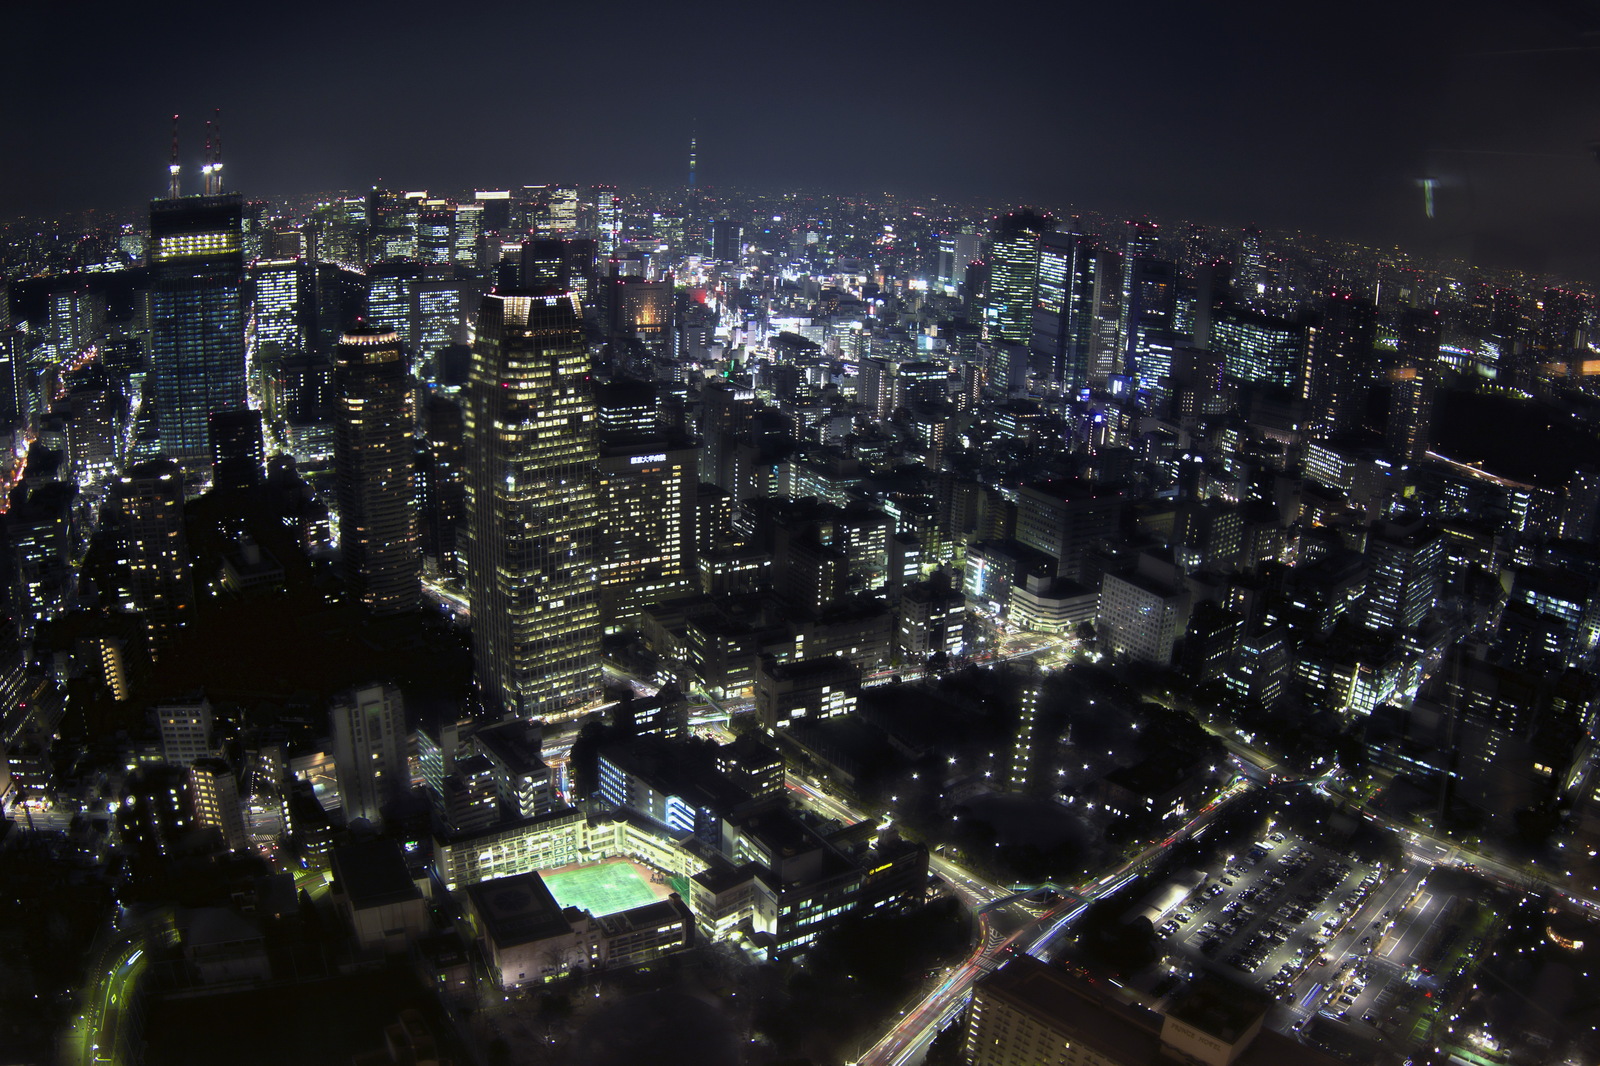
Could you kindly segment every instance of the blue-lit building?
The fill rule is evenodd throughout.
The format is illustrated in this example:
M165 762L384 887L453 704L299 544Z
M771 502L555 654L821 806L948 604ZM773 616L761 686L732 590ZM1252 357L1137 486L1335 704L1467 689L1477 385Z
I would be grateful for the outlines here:
M209 414L246 407L245 299L241 199L235 194L157 199L151 205L151 322L150 363L154 381L155 409L162 453L185 464L210 464Z
M658 737L645 736L608 743L598 754L599 799L614 809L631 811L671 830L694 835L713 848L718 845L723 818L746 812L753 802L749 793L728 781L711 761L697 761L692 751Z

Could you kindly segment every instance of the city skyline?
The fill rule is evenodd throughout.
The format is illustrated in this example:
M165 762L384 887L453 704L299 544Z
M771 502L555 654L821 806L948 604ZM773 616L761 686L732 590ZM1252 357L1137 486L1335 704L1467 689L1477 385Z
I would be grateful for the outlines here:
M1510 9L1480 2L1437 12L1356 5L1329 22L1248 5L1217 14L1171 4L1146 19L1115 8L989 10L974 34L954 6L867 12L814 42L777 31L781 16L706 10L690 21L646 4L624 7L613 21L617 55L662 56L631 76L585 77L579 52L546 53L535 66L516 61L518 30L581 40L576 12L546 11L535 26L511 9L485 9L482 20L501 23L503 45L482 44L466 21L437 24L412 5L379 22L327 11L291 52L273 51L290 29L265 34L223 11L161 30L115 10L73 28L84 49L105 55L99 78L73 78L43 50L25 56L19 78L39 88L41 104L0 117L0 133L23 164L0 179L0 201L38 212L125 205L162 191L171 113L185 116L181 154L188 189L198 188L205 122L219 107L231 186L265 196L384 182L411 187L500 187L537 177L671 187L687 184L690 138L697 138L700 187L800 185L1066 205L1114 213L1185 217L1219 225L1300 229L1498 264L1600 275L1584 211L1600 193L1600 175L1589 144L1600 137L1594 50L1600 15L1591 2ZM707 104L667 87L707 61L754 51L836 89L750 90ZM564 120L544 125L537 146L496 135L495 100L559 99ZM338 58L357 41L426 76L360 85ZM58 31L60 12L45 7L19 12L21 39ZM508 51L489 64L490 91L453 87L485 49ZM129 62L178 49L190 62L134 76ZM274 79L288 64L319 70L316 80ZM92 94L125 72L128 87L111 98ZM349 115L360 115L361 136L350 137ZM87 145L99 166L77 166ZM818 100L833 123L812 118Z
M35 4L7 23L23 106L0 115L0 136L21 163L0 174L0 1040L17 1066L287 1062L752 1066L1451 1066L1587 1066L1600 1053L1600 144L1600 0L1417 7L878 5L852 9L643 5L442 9L399 0L380 8L156 9Z

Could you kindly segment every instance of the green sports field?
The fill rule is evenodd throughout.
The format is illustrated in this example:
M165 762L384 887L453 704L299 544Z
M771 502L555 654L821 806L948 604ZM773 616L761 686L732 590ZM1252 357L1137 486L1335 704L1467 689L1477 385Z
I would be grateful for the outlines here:
M557 902L563 907L574 906L588 911L597 917L641 906L662 897L666 892L651 884L642 870L631 862L619 861L553 871L542 874L543 880Z

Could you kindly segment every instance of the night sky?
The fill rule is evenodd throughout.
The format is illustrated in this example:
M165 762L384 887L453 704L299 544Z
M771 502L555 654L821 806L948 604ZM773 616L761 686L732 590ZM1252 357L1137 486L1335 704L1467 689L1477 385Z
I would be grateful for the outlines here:
M222 107L230 185L266 196L386 183L443 190L551 181L683 184L691 125L699 130L701 183L977 198L1313 231L1600 279L1600 168L1587 144L1600 138L1600 0L1401 3L836 3L376 3L326 0L319 4L36 3L8 8L6 103L0 110L7 165L0 169L0 214L128 206L163 189L171 112L185 114L185 163L194 178L205 115ZM1434 220L1423 215L1422 177L1440 180Z

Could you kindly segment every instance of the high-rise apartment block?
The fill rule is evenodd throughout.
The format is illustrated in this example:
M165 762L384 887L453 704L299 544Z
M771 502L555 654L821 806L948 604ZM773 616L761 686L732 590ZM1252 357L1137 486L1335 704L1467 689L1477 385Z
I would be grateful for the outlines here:
M201 758L190 764L190 798L193 805L195 822L201 826L213 827L219 831L227 848L233 851L243 850L249 846L238 787L238 780L233 770L225 760L218 758Z
M403 696L398 688L388 683L354 689L336 698L330 706L330 721L339 791L346 822L359 818L378 823L384 805L410 788L410 777L406 755L407 733Z

